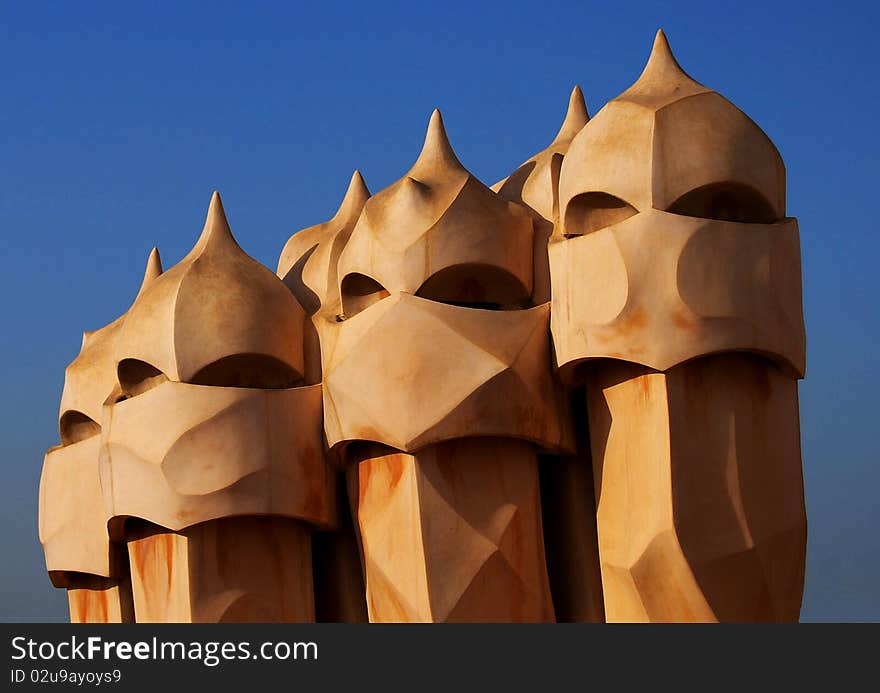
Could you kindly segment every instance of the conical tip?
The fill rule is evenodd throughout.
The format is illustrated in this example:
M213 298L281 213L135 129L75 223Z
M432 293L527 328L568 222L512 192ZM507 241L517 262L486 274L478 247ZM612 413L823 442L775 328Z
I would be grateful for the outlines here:
M648 63L654 62L664 65L673 66L683 72L682 68L674 56L667 38L662 28L656 33Z
M353 198L363 198L365 199L370 197L370 192L360 171L356 169L353 173L350 180L345 197L346 200Z
M161 257L157 247L154 246L151 251L148 257L146 272L152 279L161 274L163 270L161 262Z
M352 175L345 195L336 213L335 218L347 217L358 215L366 201L370 196L370 192L359 170L356 169Z
M639 81L647 77L662 78L668 80L673 80L683 78L690 79L675 57L663 29L658 29L653 44L651 53Z
M589 116L586 105L583 93L579 85L575 85L570 95L567 111L561 127L554 139L553 143L558 143L563 141L572 139L586 124L589 120Z
M691 78L682 68L674 56L664 31L660 29L656 33L651 52L647 62L641 74L634 84L621 95L627 97L648 98L656 101L657 99L680 98L706 90L707 89Z
M441 113L436 107L431 114L424 142L420 155L410 171L411 176L418 178L418 173L423 171L426 173L438 166L452 167L464 170L449 141Z
M163 271L160 254L157 248L153 247L148 257L142 282L138 292L138 296L142 294L151 282L161 275Z
M225 219L225 212L219 191L215 190L212 193L208 210L208 216L209 220L213 216L221 216Z
M199 239L199 243L207 242L213 239L226 238L230 239L234 241L226 216L221 197L218 191L214 190L212 194L206 217L205 224L201 235Z

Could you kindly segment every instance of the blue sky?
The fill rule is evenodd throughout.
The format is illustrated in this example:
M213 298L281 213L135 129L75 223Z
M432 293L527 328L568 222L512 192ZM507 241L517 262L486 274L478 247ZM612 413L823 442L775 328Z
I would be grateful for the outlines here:
M295 3L137 3L5 2L0 5L0 236L5 256L0 285L5 323L0 343L5 395L0 401L3 479L0 489L0 538L6 562L1 578L0 620L56 620L66 618L65 594L49 587L36 535L36 496L43 450L57 441L57 410L65 366L78 352L82 330L102 326L126 310L137 289L149 248L158 244L167 267L181 258L198 236L212 189L220 189L233 231L244 248L272 269L290 233L331 217L355 167L375 192L404 174L418 152L431 109L439 106L460 160L489 185L548 143L559 126L572 84L582 85L591 114L634 81L646 61L656 29L663 27L680 62L693 77L725 95L760 124L780 149L788 168L788 213L799 218L802 241L809 372L801 387L802 428L810 535L804 620L880 620L880 467L876 445L878 379L874 351L880 335L877 305L878 212L875 207L878 148L877 28L880 11L875 3L753 2L543 2L538 3L364 3L357 7L321 3L311 9Z

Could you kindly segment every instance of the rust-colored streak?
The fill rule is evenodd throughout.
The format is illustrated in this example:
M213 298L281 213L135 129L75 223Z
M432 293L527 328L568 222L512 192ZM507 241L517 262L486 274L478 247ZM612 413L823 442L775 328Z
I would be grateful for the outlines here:
M95 589L79 588L68 590L71 623L113 623L116 619L111 618L112 614L109 601L115 596L115 589Z
M384 462L387 469L390 474L389 485L389 490L394 490L400 483L404 473L404 468L406 464L406 455L399 453L385 456Z

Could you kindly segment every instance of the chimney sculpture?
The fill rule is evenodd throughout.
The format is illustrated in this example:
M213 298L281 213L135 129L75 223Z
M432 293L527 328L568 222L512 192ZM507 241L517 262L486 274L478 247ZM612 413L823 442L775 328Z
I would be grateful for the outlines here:
M785 172L779 153L760 128L723 97L692 80L676 63L663 33L659 31L647 67L634 85L607 105L573 138L559 175L559 218L550 246L552 289L552 327L557 363L569 381L586 383L596 491L598 536L606 616L609 621L720 620L797 620L804 577L806 530L801 467L796 379L803 376L805 347L797 222L785 216Z
M118 379L124 399L113 406L104 435L101 478L111 537L127 543L136 620L141 621L313 621L314 615L310 526L331 523L332 499L321 448L321 386L299 387L303 369L302 334L303 311L283 284L274 274L245 254L232 237L219 196L214 193L201 237L188 255L148 286L127 313L115 346Z
M421 153L404 177L371 197L358 171L332 219L294 234L283 248L275 275L245 254L233 238L216 192L202 233L192 252L163 274L154 253L140 292L126 315L85 338L82 352L68 369L61 409L61 445L46 453L40 492L40 533L52 582L69 590L72 621L796 621L803 589L806 532L796 381L804 375L805 347L797 222L785 216L785 169L767 136L731 103L684 74L660 31L647 65L636 83L589 119L580 88L574 88L561 130L549 146L490 189L466 170L450 146L439 111L433 113Z

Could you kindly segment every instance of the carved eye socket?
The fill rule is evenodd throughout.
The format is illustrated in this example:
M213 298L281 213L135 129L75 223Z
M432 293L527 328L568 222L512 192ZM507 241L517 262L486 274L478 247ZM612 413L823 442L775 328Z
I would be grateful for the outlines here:
M371 277L358 273L350 273L341 282L342 305L344 317L352 317L377 302L388 296L389 292L378 282Z
M671 213L686 216L744 223L772 223L778 219L769 201L756 190L746 185L734 183L718 183L699 187L679 197L667 210Z
M567 238L585 235L620 222L637 213L636 209L622 199L603 192L589 192L574 197L568 204L565 215L565 234Z
M190 379L190 384L210 386L267 389L286 389L296 386L301 380L301 375L287 364L274 357L260 354L237 354L222 358L204 367Z
M67 410L62 416L60 420L60 435L62 445L69 445L86 439L101 433L101 426L96 422L85 414L75 410Z
M465 307L493 310L514 310L529 307L530 295L519 279L506 270L494 266L481 264L460 264L440 270L427 279L417 291L416 296L438 302Z
M124 359L117 366L117 376L123 395L123 399L131 398L143 393L167 381L167 377L160 370L148 363L135 359Z

